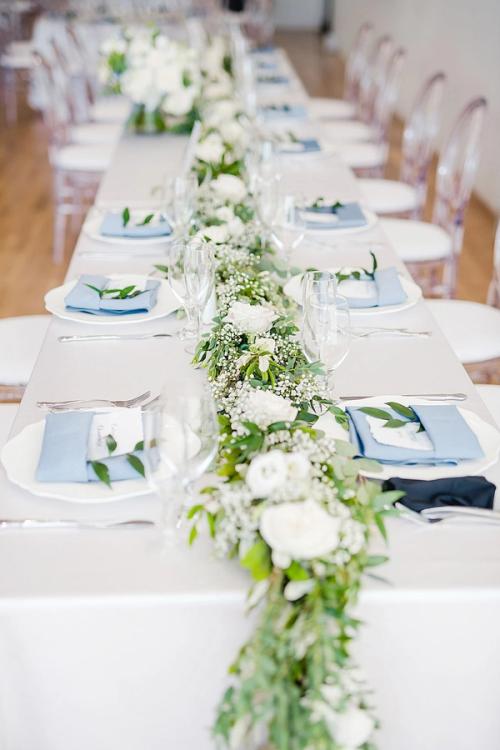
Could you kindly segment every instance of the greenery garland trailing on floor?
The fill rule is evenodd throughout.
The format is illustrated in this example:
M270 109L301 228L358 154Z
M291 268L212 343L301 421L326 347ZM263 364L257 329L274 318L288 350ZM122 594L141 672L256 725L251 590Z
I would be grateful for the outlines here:
M256 629L230 668L231 684L221 701L213 729L221 744L234 748L265 745L274 750L371 750L376 721L362 676L350 654L360 623L353 614L364 575L386 558L369 554L369 544L374 528L385 536L384 519L401 493L381 493L379 485L360 476L361 469L374 468L371 462L354 459L354 449L348 441L346 414L330 401L319 366L305 359L294 318L295 308L283 291L279 263L254 214L255 203L246 183L245 158L253 132L237 98L228 41L221 37L213 38L199 57L155 32L142 31L108 42L103 51L103 78L114 90L127 92L145 119L163 120L166 115L188 118L195 108L202 120L202 135L196 149L195 167L200 183L194 232L214 244L217 260L216 283L218 314L211 331L198 346L195 363L206 368L220 414L220 447L217 459L218 482L202 491L203 502L190 509L190 542L195 541L200 523L207 521L217 554L238 560L253 578L247 607L258 607Z
M221 481L203 490L204 501L190 510L192 542L197 536L199 523L206 519L218 554L237 559L253 578L247 607L259 607L255 632L241 650L230 670L232 681L221 702L214 727L215 736L231 748L264 744L276 750L372 750L376 723L362 675L352 659L351 645L361 623L353 615L363 576L386 558L371 555L368 548L374 528L385 536L384 520L400 493L382 493L378 484L360 477L360 471L374 465L354 458L354 449L347 439L345 414L328 399L318 365L308 362L301 347L291 301L284 295L277 259L254 215L255 202L245 183L244 155L249 143L249 128L235 94L213 98L202 95L203 132L194 163L200 180L196 232L215 244L217 261L216 284L218 315L209 334L200 342L194 362L206 368L220 412L220 447L216 466ZM229 75L223 74L217 83L227 86ZM210 80L205 90L217 84Z

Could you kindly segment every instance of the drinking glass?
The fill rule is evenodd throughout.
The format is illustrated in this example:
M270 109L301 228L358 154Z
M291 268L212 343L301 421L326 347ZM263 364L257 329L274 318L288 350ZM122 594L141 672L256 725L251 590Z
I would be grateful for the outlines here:
M348 355L351 338L351 330L349 306L347 299L337 294L333 287L329 284L325 286L318 286L311 291L305 301L303 327L303 342L306 355L310 361L319 361L323 366L325 373L324 380L325 386L333 400L335 399L333 376L335 371Z
M265 177L260 176L257 180L257 187L256 204L258 217L265 230L271 232L271 227L275 219L278 208L279 198L279 193L281 177L278 173Z
M299 247L305 236L306 226L305 220L302 211L298 208L296 200L293 195L284 195L279 197L278 201L277 210L271 227L273 236L279 248L283 253L286 265L287 276L290 277L290 265L292 252Z
M174 227L178 236L184 235L187 231L191 222L196 206L196 196L198 185L196 176L190 174L186 176L178 176L168 181L166 187L166 200L168 211L173 221Z
M212 245L197 238L185 241L181 240L171 243L169 247L168 266L168 280L171 290L184 307L187 318L187 324L177 335L181 340L194 339L195 345L189 352L194 354L194 349L200 337L202 315L205 308L214 291L215 279L215 257Z
M146 478L151 488L158 496L161 502L159 525L164 541L172 543L182 520L182 512L186 505L193 483L208 470L217 452L219 434L216 407L206 382L196 382L191 377L182 394L177 393L170 387L164 387L159 397L143 408L144 452Z

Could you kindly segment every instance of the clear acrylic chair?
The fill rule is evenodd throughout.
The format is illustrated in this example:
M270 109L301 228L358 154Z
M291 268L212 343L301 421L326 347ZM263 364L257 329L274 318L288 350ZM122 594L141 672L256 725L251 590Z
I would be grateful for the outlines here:
M388 137L395 106L399 92L402 72L406 56L405 49L399 48L392 52L385 73L384 80L378 83L376 89L376 97L373 103L373 112L370 125L362 122L355 121L351 123L334 124L324 132L327 140L349 166L353 169L359 177L368 176L373 177L382 175L387 161L389 150Z
M320 97L314 97L310 99L310 108L312 116L324 121L351 119L356 117L359 99L361 82L369 62L369 50L372 42L373 32L373 26L369 23L363 23L359 29L346 63L343 98L339 99Z
M446 79L445 74L439 71L426 80L418 95L414 104L403 133L400 180L362 179L359 183L363 196L363 202L369 209L381 214L404 214L407 218L420 219L425 203L427 193L429 170L432 158L435 139L439 127L442 102Z
M49 158L53 172L54 220L54 234L53 257L55 262L59 263L63 260L64 254L67 221L70 217L75 222L85 212L92 203L102 174L109 165L113 149L113 145L80 145L71 143L72 121L71 99L68 95L67 81L61 71L51 65L43 56L36 54L40 83L44 88L44 101L48 103L43 112L44 120L49 133Z
M398 254L409 265L409 270L428 296L452 297L455 293L458 262L462 246L465 213L471 194L480 154L480 139L488 102L482 97L478 97L470 102L461 113L445 145L438 163L434 209L431 223L401 219L383 219L380 224Z
M389 35L384 35L377 40L360 81L359 90L357 116L364 122L370 125L374 124L375 108L375 104L378 97L385 84L387 77L389 65L394 52L394 43L392 39Z
M500 221L497 226L494 249L494 268L488 294L488 305L464 300L427 300L430 309L447 338L456 355L465 366L474 381L483 383L500 382Z

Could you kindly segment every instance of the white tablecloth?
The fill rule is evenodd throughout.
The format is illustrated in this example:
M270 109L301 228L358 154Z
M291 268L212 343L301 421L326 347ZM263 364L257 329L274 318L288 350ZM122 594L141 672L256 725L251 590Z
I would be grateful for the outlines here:
M248 579L236 564L214 559L210 542L202 537L191 550L181 544L160 556L157 532L152 529L98 532L12 532L0 533L0 749L10 750L214 750L209 731L215 707L227 682L226 669L253 625L243 612ZM390 524L390 563L378 571L388 582L368 581L361 597L359 615L366 621L357 653L374 689L374 700L382 720L379 750L498 750L500 738L500 527L451 524L422 527L397 519ZM56 342L59 334L93 332L94 327L56 320L52 323L14 427L14 433L41 417L35 400L96 397L126 398L167 383L180 390L191 369L182 345L174 340L63 345ZM380 323L434 330L431 339L357 340L337 376L340 393L376 393L464 391L469 395L467 406L488 418L485 408L422 302L409 311L389 317L380 316ZM99 201L133 204L150 200L152 188L179 169L184 141L180 137L123 137L99 193ZM33 497L9 484L2 471L0 478L0 517L19 518L155 517L158 503L153 497L122 502L114 506L81 506ZM342 162L319 160L307 170L288 167L283 179L296 188L316 196L328 187L341 201L358 197L356 182ZM103 257L109 249L81 235L67 278L86 272L149 271L154 258ZM294 260L322 266L366 260L366 247L342 242L336 250L307 245ZM376 248L381 264L397 262L392 248ZM150 330L173 330L179 324L170 319L147 325ZM378 226L352 239L384 241Z

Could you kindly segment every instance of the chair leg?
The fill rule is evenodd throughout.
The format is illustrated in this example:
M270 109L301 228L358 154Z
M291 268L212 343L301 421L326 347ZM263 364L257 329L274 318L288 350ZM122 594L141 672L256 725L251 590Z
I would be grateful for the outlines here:
M54 221L53 259L54 263L59 264L63 262L65 251L66 225L67 215L62 205L56 204L55 210Z
M4 72L4 91L5 113L6 125L14 125L17 121L17 80L15 71L5 67Z

